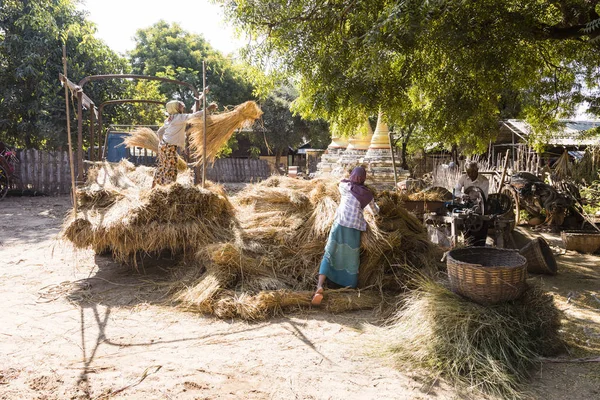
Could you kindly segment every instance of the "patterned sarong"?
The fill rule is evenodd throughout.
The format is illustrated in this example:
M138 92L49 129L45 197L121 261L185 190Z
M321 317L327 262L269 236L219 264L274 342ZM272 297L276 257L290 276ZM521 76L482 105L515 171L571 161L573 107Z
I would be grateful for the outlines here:
M356 229L342 226L336 223L334 223L325 248L325 252L320 267L319 274L323 274L330 280L341 286L356 288L358 280L358 273L360 261L360 243L361 231Z
M165 143L161 141L159 145L158 158L158 162L154 176L153 185L165 185L176 181L177 177L177 160L178 162L177 146Z

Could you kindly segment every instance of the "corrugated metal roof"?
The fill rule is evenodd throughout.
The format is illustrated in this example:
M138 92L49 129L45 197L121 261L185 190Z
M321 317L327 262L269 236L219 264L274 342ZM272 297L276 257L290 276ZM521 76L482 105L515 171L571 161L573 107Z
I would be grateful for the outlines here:
M600 145L600 137L582 137L584 132L600 126L600 121L584 121L562 120L561 121L564 125L562 130L553 134L548 139L548 144L556 145L569 146ZM515 129L517 133L525 137L530 135L532 130L529 124L523 120L511 119L503 122L510 128Z

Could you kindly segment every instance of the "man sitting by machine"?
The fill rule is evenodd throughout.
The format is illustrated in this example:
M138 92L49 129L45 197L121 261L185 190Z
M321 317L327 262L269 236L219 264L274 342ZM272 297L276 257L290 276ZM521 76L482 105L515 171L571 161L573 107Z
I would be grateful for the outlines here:
M465 174L461 175L455 187L455 191L456 195L462 192L471 187L475 187L480 188L484 195L487 200L489 188L489 180L478 172L478 164L475 162L468 162L465 166ZM469 193L470 200L475 200L475 196L478 196L474 193Z
M466 205L474 211L483 214L484 207L488 196L489 186L489 180L484 176L479 173L477 162L468 162L465 167L466 174L461 175L455 187L454 194L457 197ZM465 237L470 245L479 246L484 246L486 241L488 229L488 221L484 221L479 225L481 229L467 229L465 233Z

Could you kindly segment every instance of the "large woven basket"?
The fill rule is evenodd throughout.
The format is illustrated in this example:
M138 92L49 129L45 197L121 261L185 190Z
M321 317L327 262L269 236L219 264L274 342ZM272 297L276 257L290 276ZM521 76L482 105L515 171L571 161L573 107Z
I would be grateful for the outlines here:
M586 253L593 253L600 250L600 232L594 231L576 231L573 230L569 231L561 231L561 237L566 249Z
M452 290L480 304L494 304L519 298L526 289L527 265L527 260L516 251L512 250L484 247L468 247L449 251L447 255L447 266L450 283Z
M527 259L527 271L531 273L555 275L557 272L557 264L553 253L545 239L541 237L538 237L530 242L518 252Z

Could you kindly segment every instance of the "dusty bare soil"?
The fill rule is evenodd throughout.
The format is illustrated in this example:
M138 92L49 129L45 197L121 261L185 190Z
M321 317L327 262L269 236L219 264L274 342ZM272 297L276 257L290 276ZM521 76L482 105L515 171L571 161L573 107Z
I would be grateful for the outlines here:
M68 197L6 198L0 206L0 399L99 399L103 398L160 399L426 399L481 398L457 390L440 380L423 380L417 372L398 370L386 348L391 341L371 311L334 315L318 310L296 313L261 323L226 321L180 311L165 305L159 285L163 272L160 265L147 265L144 271L136 272L112 262L109 257L95 255L90 251L74 251L70 245L56 240L63 217L70 207ZM574 346L567 358L598 356L600 352L600 258L568 252L559 257L559 274L554 277L533 277L554 294L558 307L565 312L563 335ZM556 363L544 362L527 389L535 399L591 399L600 397L600 363ZM560 244L555 236L545 235L554 244Z

